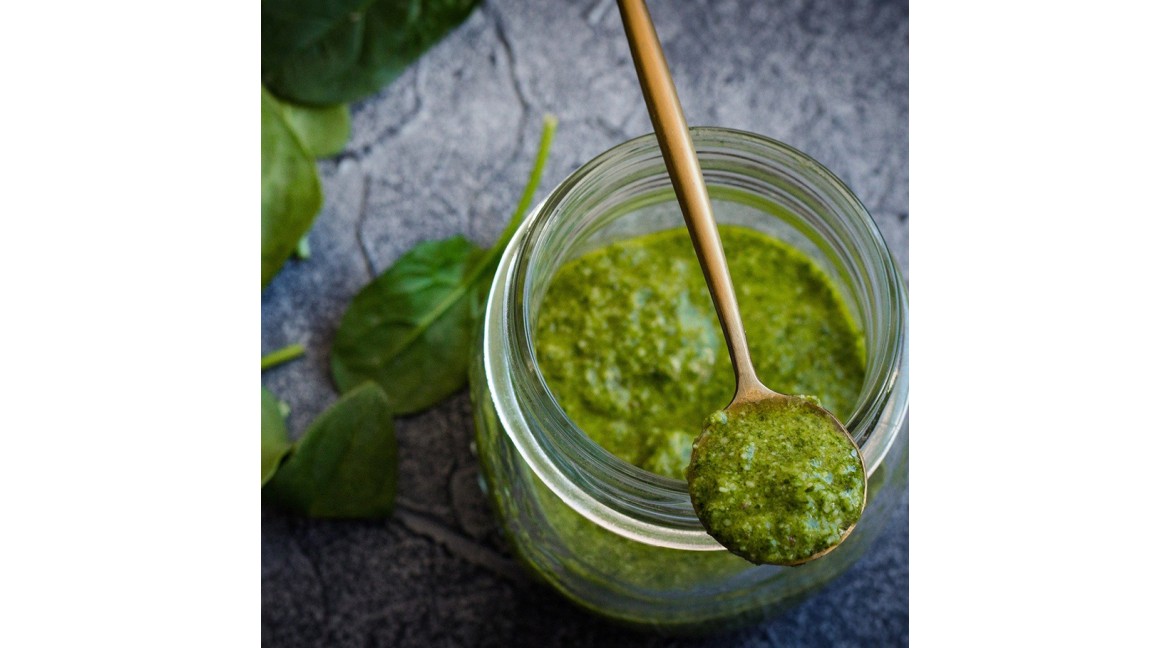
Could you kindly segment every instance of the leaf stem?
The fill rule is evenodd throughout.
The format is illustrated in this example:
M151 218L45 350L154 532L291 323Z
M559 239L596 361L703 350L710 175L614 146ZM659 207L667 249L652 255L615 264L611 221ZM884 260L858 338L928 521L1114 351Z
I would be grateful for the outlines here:
M554 138L558 122L557 118L549 113L543 117L542 133L536 157L523 193L512 216L497 240L477 264L468 272L466 281L460 287L460 293L474 285L482 276L495 270L503 253L504 249L508 244L526 215L541 181L545 164ZM454 295L440 306L439 312L444 311L457 299L458 295Z
M434 309L434 315L421 324L420 329L428 325L454 303L468 290L478 282L481 277L495 270L504 250L526 215L541 181L544 168L556 130L558 121L556 117L547 113L543 120L542 134L537 153L524 191L510 220L495 243L481 259L468 272L464 281L456 291Z
M543 119L542 133L537 153L529 177L528 182L513 214L488 256L493 257L505 248L526 215L541 181L545 165L557 127L558 121L554 115L546 114Z
M303 346L298 343L294 343L278 350L262 356L261 365L262 371L292 360L298 358L304 354L305 350Z

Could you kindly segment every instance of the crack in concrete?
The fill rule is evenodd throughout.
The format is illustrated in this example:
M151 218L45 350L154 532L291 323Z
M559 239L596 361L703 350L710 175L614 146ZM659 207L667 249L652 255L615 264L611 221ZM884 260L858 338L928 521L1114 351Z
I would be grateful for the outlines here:
M396 499L396 508L408 510L408 511L422 515L430 516L430 509L426 506L399 494Z
M364 223L367 217L367 207L370 188L370 178L368 174L363 174L362 179L362 195L359 210L358 219L355 228L355 237L360 251L362 255L367 272L368 280L372 281L376 276L375 267L365 241L363 234Z
M619 128L598 117L589 117L584 120L586 125L596 128L601 131L608 137L614 140L610 145L615 145L629 139L627 135Z
M319 584L322 614L321 625L324 630L327 645L332 643L332 630L329 621L332 616L332 607L325 580L319 567L317 559L308 552L295 534L290 534L290 539L297 550L309 564L313 574Z
M596 27L605 17L609 9L614 3L610 0L598 0L586 15L586 21L589 26Z
M433 194L433 199L438 202L440 207L448 213L461 216L463 221L467 224L464 228L464 232L469 231L470 225L470 209L465 209L451 202L445 193ZM477 189L483 186L477 185Z
M409 510L400 503L393 515L410 531L428 538L444 547L453 555L475 565L485 569L511 582L519 584L526 582L526 577L522 569L515 562L476 542L467 538L460 533L433 519L428 514Z
M424 504L405 496L400 493L396 498L396 508L420 515L432 519L436 519L435 510L435 506ZM456 518L458 518L452 506L451 515ZM445 482L449 483L450 478L446 478Z
M511 41L504 28L502 15L494 7L490 9L485 5L484 10L493 27L493 31L505 51L506 67L513 91L521 105L522 110L521 117L518 123L517 134L514 140L515 144L514 148L518 151L523 139L524 127L534 109L532 103L525 95L516 68L516 57Z
M359 163L363 162L373 150L400 133L417 119L423 111L423 98L420 90L419 79L421 75L421 61L417 61L413 64L420 67L415 70L411 84L413 92L413 102L405 115L398 121L386 127L375 136L372 141L355 150L346 150L337 157L337 161L350 160ZM393 81L385 91L392 91ZM366 100L372 101L376 100L374 96Z
M507 69L513 90L520 102L526 117L533 110L532 103L525 95L515 66L516 58L511 41L504 28L502 15L494 7L490 9L484 4L485 16L490 20L495 34L504 49L507 61Z
M512 140L512 147L497 171L489 176L485 182L475 185L480 189L498 184L505 179L505 175L522 154L527 125L536 109L525 94L521 85L516 67L516 55L510 39L506 32L502 15L494 6L486 3L482 5L485 17L489 21L493 33L504 51L505 65L512 90L521 108L521 113L517 123L516 133ZM473 210L469 209L467 213L467 230L472 231ZM505 216L512 211L508 208L505 212Z
M878 202L879 209L892 213L896 213L902 211L902 205L896 205L896 199L900 193L900 179L896 172L889 172L885 174L885 180Z

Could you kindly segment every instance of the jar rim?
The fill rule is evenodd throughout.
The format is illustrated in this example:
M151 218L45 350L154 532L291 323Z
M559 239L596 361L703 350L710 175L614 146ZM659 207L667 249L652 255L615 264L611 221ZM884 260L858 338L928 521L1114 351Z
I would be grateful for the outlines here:
M485 344L503 343L510 380L488 367L488 387L498 407L502 398L513 404L500 417L507 434L538 477L572 508L597 524L642 542L685 549L716 550L724 549L705 532L691 508L685 481L656 474L626 462L609 453L573 423L560 406L539 369L535 348L530 285L533 251L548 240L548 232L569 217L557 209L598 173L627 159L662 158L652 133L621 143L590 160L563 180L526 218L505 251L489 294L488 317L498 311L502 319L485 327ZM900 274L872 218L846 185L821 164L793 147L755 133L718 127L695 127L690 130L701 161L712 142L727 145L746 154L767 152L790 164L790 170L826 188L845 204L843 217L858 220L860 234L870 237L878 254L898 330L888 331L894 342L893 360L880 367L882 375L870 376L871 366L866 369L870 394L863 393L857 408L846 424L862 449L871 475L877 468L896 437L907 408L904 396L893 412L886 412L896 381L905 378L905 297ZM871 434L879 420L894 428L880 440ZM492 364L493 355L485 345L485 363ZM867 446L872 440L882 447Z

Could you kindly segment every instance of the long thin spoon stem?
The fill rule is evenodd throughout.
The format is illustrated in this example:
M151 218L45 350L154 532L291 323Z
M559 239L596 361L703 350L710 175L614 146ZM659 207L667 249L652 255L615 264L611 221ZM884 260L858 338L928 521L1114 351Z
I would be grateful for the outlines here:
M772 394L758 379L750 358L744 329L726 259L714 218L709 197L686 121L655 29L644 0L617 0L647 107L668 171L711 295L729 349L737 386L734 400L755 400Z

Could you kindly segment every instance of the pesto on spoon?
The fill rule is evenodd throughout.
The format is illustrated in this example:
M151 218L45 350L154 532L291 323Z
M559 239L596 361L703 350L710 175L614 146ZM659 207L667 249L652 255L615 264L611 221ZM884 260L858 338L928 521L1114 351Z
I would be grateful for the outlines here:
M866 500L866 473L860 449L841 423L812 400L775 393L761 383L752 364L733 286L694 147L655 29L643 0L618 0L618 4L649 114L727 343L736 380L736 393L727 408L712 415L695 443L687 475L692 503L702 524L712 536L732 552L756 563L795 565L823 556L841 543L858 522Z

